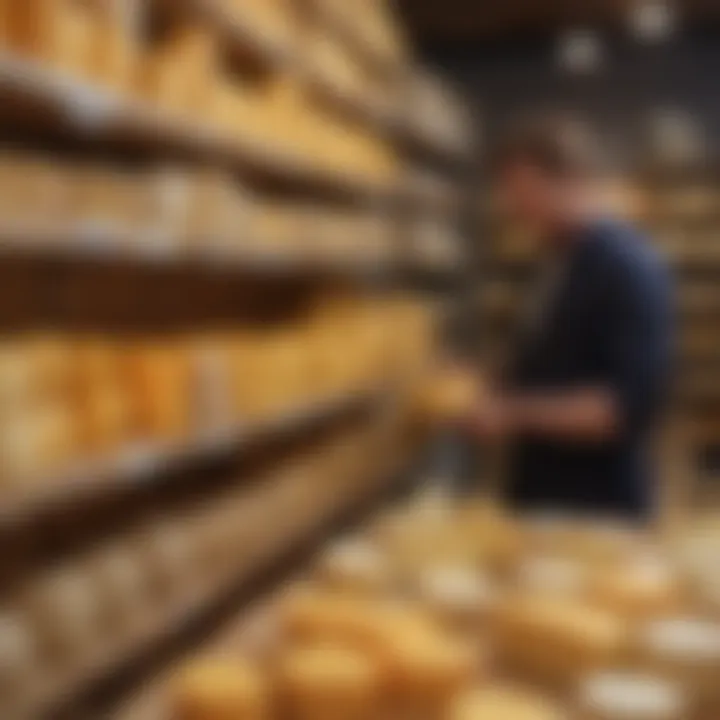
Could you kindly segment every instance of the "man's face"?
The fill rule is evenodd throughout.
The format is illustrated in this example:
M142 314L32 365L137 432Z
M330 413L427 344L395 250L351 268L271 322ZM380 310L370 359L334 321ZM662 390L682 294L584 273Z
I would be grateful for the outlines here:
M567 190L562 180L553 177L539 168L529 163L518 161L510 164L501 171L498 184L499 201L501 210L512 222L532 232L547 235L555 229L562 215Z

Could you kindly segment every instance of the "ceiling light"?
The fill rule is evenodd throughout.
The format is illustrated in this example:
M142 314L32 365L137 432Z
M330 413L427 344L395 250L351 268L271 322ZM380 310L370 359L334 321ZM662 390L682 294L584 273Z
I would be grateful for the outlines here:
M654 43L666 40L675 32L677 25L677 19L675 7L670 0L634 0L630 10L630 28L636 38L644 42Z
M598 34L590 30L582 29L577 29L566 32L559 40L557 50L558 56L558 62L561 68L566 71L579 74L587 74L595 72L601 67L603 60L603 46Z

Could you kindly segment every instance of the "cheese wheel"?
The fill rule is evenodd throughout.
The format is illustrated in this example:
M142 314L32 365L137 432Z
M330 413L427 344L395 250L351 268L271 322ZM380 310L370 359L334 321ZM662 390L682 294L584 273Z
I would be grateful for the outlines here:
M196 663L182 671L172 684L173 705L178 720L270 720L270 696L268 682L259 669L250 663L240 660L211 659Z
M23 593L22 602L32 623L37 629L40 650L52 664L64 667L82 662L98 648L103 639L102 607L96 586L87 568L79 566L60 568L33 582Z
M345 648L329 645L320 645L290 650L280 658L277 678L278 692L288 720L373 720L377 715L380 705L381 677L377 664L364 654Z
M536 593L558 597L580 597L587 591L589 582L588 567L577 561L563 557L539 556L530 558L520 565L517 578L518 587L524 592Z
M161 602L169 598L177 597L192 580L197 566L196 560L200 554L197 550L188 529L180 522L167 521L142 532L137 543L137 550L147 570L149 590L151 597Z
M4 611L0 613L0 695L3 699L3 703L19 702L33 689L33 682L37 680L38 662L38 650L35 637L25 618L16 612Z
M639 663L650 672L678 683L692 700L693 704L709 717L713 711L717 714L720 710L720 688L718 682L720 675L720 623L681 617L651 622L641 631L639 641Z
M554 686L568 687L585 675L620 661L627 652L627 627L624 621L614 614L573 599L560 599L544 596L521 595L507 600L497 611L493 628L499 657L503 665L516 674Z
M582 683L580 693L580 720L684 720L688 717L686 699L677 686L649 676L603 673L589 678Z
M62 3L57 0L28 0L24 2L6 2L7 41L11 48L17 52L51 61L56 60L56 31L60 16L63 11Z
M600 606L612 611L637 620L674 614L681 610L683 601L682 592L677 575L670 565L659 558L651 557L639 557L600 573L594 579L590 592L592 600Z
M458 696L453 702L447 720L570 720L561 708L543 696L512 687L490 686L471 690Z
M121 637L132 632L143 625L148 608L149 590L149 580L147 572L135 548L118 546L101 550L92 561L90 570L96 586L101 607L102 621L108 633L112 632Z
M468 689L483 672L483 660L474 642L435 632L428 632L426 628L414 625L406 626L399 622L394 627L390 627L385 646L379 651L388 679L392 706L399 716L441 718L458 692Z
M387 559L380 550L367 541L359 540L352 540L340 544L328 551L321 560L318 570L318 578L324 584L332 588L360 593L375 593L390 590L392 583L392 575L390 566Z
M498 603L498 591L491 581L486 577L465 567L446 566L431 568L421 573L419 580L419 595L424 604L447 626L471 634L477 634L484 626L490 614Z

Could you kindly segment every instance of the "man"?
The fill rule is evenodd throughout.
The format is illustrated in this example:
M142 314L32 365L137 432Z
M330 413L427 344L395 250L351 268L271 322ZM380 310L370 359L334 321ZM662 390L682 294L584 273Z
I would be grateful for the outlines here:
M524 328L505 389L480 407L470 423L477 435L484 438L510 437L513 441L506 492L508 501L518 509L581 512L643 520L652 512L654 487L648 444L665 395L671 367L672 339L671 279L665 266L642 235L625 222L608 217L599 193L598 151L588 130L573 120L538 120L512 137L503 148L498 164L499 191L508 211L538 236L546 264L547 282Z

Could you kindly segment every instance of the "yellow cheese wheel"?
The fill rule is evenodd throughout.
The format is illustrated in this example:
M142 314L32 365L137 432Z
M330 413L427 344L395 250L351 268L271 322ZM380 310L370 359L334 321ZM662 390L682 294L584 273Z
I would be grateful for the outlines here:
M681 610L684 601L682 589L675 571L667 562L659 558L642 556L600 573L594 579L590 590L592 601L609 610L637 620L674 614Z
M703 717L715 717L720 711L720 688L718 682L720 675L720 623L687 617L677 617L649 622L639 633L637 663L645 671L677 683L684 690Z
M381 682L382 678L378 665L366 655L352 650L331 645L319 645L290 650L280 658L277 676L278 691L283 708L289 720L373 720L377 715L380 705Z
M218 658L198 662L183 670L173 682L173 704L178 720L270 720L270 695L267 680L256 666L244 661Z
M579 600L554 598L546 595L521 595L510 598L498 608L493 628L499 657L503 665L516 674L554 686L570 687L579 679L594 670L604 668L623 659L628 649L628 628L621 618L610 612L590 606Z
M328 551L321 559L317 572L318 579L326 586L340 590L346 590L358 593L380 593L391 590L393 580L392 569L388 560L378 548L364 540L350 540L339 544Z
M603 673L589 677L581 684L579 716L583 720L625 720L629 718L636 720L686 720L689 716L689 706L686 697L678 686L651 676L613 673Z
M447 720L568 720L566 714L552 701L540 695L518 688L506 686L488 686L474 689L458 696L454 701Z
M399 617L397 624L389 626L385 643L379 653L388 676L391 704L401 716L441 717L457 693L469 688L483 671L483 660L474 642L437 632L428 632L426 628L415 624L405 625Z

